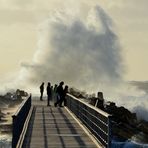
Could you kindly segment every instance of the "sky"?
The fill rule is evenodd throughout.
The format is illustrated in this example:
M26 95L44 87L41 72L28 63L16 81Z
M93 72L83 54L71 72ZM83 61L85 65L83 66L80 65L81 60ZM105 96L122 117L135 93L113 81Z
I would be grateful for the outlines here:
M122 49L122 55L124 66L125 71L123 76L126 81L147 81L148 71L147 67L148 59L147 57L148 53L148 28L147 30L148 22L148 8L147 10L148 1L146 0L82 0L44 0L45 1L39 0L0 0L0 51L1 49L0 60L1 67L0 74L0 79L3 80L7 79L8 77L11 78L17 74L20 70L22 63L31 61L38 46L38 44L40 25L54 12L61 11L66 9L67 12L84 17L87 15L91 8L97 5L104 9L104 10L110 17L113 21L115 28L116 33Z

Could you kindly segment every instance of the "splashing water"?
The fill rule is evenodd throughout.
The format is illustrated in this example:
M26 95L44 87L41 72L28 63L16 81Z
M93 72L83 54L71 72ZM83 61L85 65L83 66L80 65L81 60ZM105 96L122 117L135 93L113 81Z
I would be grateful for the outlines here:
M118 38L112 29L113 29L112 21L106 13L100 7L96 7L93 14L96 20L94 23L89 23L90 14L83 20L77 17L70 18L70 16L65 17L65 15L55 16L55 19L50 18L43 24L43 28L40 33L39 47L37 51L34 56L32 64L22 63L23 71L21 74L21 78L29 80L29 82L34 83L39 83L43 81L47 82L50 81L56 83L62 80L71 85L78 88L88 90L86 91L98 90L98 88L101 83L109 85L116 84L121 79L122 63L122 59L120 54L121 50L119 45Z

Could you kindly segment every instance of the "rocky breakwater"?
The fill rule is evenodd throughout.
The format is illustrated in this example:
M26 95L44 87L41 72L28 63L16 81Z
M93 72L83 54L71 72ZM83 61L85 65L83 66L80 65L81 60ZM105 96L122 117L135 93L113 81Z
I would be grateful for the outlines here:
M116 106L115 102L104 102L103 93L99 91L97 97L93 97L88 99L90 100L89 102L90 104L99 108L112 115L112 119L111 123L112 127L112 139L121 141L125 141L130 140L140 143L148 143L148 121L143 120L139 120L136 115L136 113L133 113L127 109L125 107L121 106L120 107Z
M7 134L10 135L12 131L12 113L13 115L15 111L16 112L17 109L19 104L23 101L23 97L27 97L29 95L26 92L18 89L17 90L13 92L9 92L2 96L1 94L0 99L0 134L3 135Z

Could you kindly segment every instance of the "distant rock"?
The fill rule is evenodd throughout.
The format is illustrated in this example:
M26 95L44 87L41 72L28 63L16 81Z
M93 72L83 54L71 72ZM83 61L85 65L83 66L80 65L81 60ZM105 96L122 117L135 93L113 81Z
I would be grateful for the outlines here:
M105 109L106 113L107 111L108 113L113 115L114 120L117 120L115 121L119 123L120 122L121 122L132 125L135 124L133 125L137 124L137 118L135 113L131 113L129 110L122 106L121 107L117 107L114 102L108 102L106 105Z
M148 134L148 121L141 120L138 125L137 128L142 131L146 134Z
M4 123L6 124L1 124L0 127L0 132L3 134L7 134L12 132L12 124L10 123Z
M0 108L0 121L2 121L2 117L3 119L5 115L1 110Z
M14 92L7 92L4 96L0 96L0 108L3 108L12 107L21 103L22 101L22 97L27 97L28 95L28 93L22 90L18 89Z
M88 99L90 100L89 103L90 104L99 108L103 110L104 110L104 100L103 93L102 92L98 92L97 97L93 97Z
M81 91L75 88L70 88L69 91L70 94L78 98L82 98L85 99L86 97L86 92Z
M8 92L3 96L8 99L15 100L22 99L22 97L27 97L28 95L28 93L23 90L18 89L14 92Z
M94 97L93 98L89 98L90 100L89 99L89 104L94 105L92 106L96 106L96 101L97 103L98 98Z

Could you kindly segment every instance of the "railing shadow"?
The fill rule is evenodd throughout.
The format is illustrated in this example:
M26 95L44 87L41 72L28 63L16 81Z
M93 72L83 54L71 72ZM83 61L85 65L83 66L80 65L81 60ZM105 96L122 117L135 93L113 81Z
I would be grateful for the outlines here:
M51 114L53 118L55 126L59 135L60 133L61 135L60 130L58 126L58 122L57 124L56 118L52 110L52 108L50 108ZM60 136L59 136L62 148L63 147L65 147L66 146L62 137Z
M44 148L48 148L47 134L46 129L45 119L45 115L44 106L42 109L43 121L43 125L44 139Z
M87 146L83 140L80 136L78 132L77 131L75 126L74 128L74 126L71 122L69 118L68 120L68 117L64 114L62 109L60 108L58 108L58 110L61 115L65 121L65 122L70 130L72 134L78 134L79 136L74 136L74 138L77 143L82 146Z

